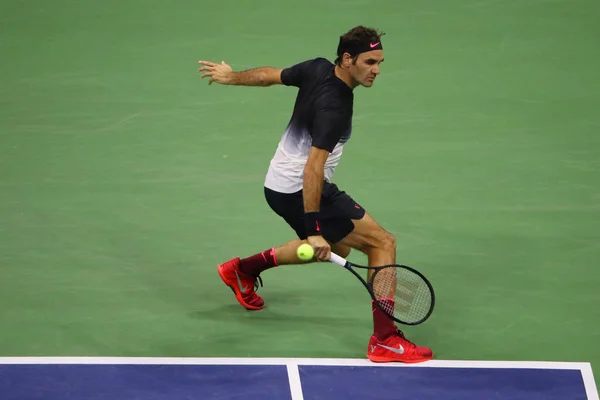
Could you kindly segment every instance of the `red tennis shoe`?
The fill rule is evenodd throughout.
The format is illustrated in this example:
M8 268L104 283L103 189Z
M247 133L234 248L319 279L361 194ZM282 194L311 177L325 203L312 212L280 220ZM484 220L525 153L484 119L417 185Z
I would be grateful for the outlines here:
M432 350L426 347L418 346L406 339L403 333L399 329L397 332L391 335L384 340L379 340L375 335L371 336L369 343L367 356L371 361L380 363L389 362L418 363L433 359L433 354Z
M231 288L234 293L237 300L242 306L249 310L261 310L264 306L264 302L262 298L256 294L256 290L259 281L262 287L262 281L260 277L255 277L247 275L241 272L239 268L240 264L240 259L237 257L219 265L217 268L219 275L225 284Z

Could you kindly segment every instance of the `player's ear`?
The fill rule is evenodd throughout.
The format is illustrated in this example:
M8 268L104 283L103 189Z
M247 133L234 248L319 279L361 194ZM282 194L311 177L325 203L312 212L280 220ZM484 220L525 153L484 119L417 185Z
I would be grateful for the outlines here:
M349 68L352 64L352 58L350 54L348 53L344 53L343 58L343 66Z

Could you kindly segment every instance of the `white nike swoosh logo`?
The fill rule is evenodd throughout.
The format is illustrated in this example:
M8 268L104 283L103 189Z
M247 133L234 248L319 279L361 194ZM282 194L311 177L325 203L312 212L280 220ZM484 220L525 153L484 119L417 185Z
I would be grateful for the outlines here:
M238 283L238 285L241 291L244 292L246 291L248 287L246 286L242 286L242 283L238 274L237 271L233 271L235 272Z
M389 347L391 346L386 346L381 344L377 344L377 346L381 347L388 350L398 354L404 354L404 349L402 345L399 345L399 348Z

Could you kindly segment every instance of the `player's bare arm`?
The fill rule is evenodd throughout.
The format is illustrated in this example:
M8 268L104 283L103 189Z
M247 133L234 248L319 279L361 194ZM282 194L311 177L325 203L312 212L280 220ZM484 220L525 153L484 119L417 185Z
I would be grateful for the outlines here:
M304 209L306 217L318 215L324 177L324 166L329 154L329 151L312 146L310 151L307 162L304 169L303 187ZM329 244L318 232L320 229L318 225L318 220L311 221L309 217L308 225L317 224L313 227L307 225L308 235L307 239L315 251L315 256L318 260L323 261L329 260L331 249Z
M208 61L199 61L200 67L198 71L203 73L200 78L209 78L209 85L214 82L225 85L252 86L270 86L276 84L282 84L281 77L282 68L266 67L261 67L243 71L236 72L227 64L224 61L220 64Z
M312 146L304 170L303 186L304 208L305 213L314 212L318 212L319 210L322 188L324 177L324 165L330 153L326 150Z

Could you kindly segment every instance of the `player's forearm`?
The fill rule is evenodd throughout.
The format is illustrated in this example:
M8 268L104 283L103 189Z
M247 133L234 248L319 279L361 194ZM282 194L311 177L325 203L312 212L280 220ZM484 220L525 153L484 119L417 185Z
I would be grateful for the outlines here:
M272 67L261 67L257 68L238 72L230 72L230 79L228 83L232 85L249 86L269 86L275 83L272 77L277 75L277 69Z
M314 212L318 212L320 209L320 202L324 177L324 171L322 167L308 167L304 169L303 189L304 209L305 213Z

